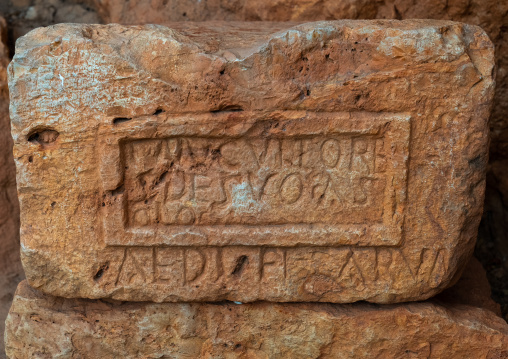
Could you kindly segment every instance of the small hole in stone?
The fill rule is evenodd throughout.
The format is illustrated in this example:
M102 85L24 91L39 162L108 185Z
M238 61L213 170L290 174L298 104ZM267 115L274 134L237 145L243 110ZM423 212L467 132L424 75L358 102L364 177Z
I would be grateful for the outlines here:
M308 88L306 92L307 96L309 96L311 92L310 91Z
M50 129L40 129L32 132L27 136L27 140L32 143L36 143L42 145L44 145L55 142L59 136L59 134L57 131Z
M239 349L243 346L239 343L235 345L235 349Z
M168 171L164 171L166 172L163 172L155 182L154 185L156 186L160 184L160 183L165 181L166 177L167 177Z
M164 112L164 110L162 109L158 109L152 114L154 115L158 115Z
M28 160L31 164L33 161L33 156L29 156Z
M111 191L111 195L113 196L117 196L123 194L124 192L124 188L123 184L121 185L115 189Z
M56 204L56 202L52 202L51 205L51 207L54 207Z
M132 120L132 118L118 117L119 118L114 118L113 120L113 124L117 125L118 124L126 122Z
M220 149L213 149L211 152L212 159L216 160L221 157L221 154Z
M225 71L226 70L221 70L220 73L220 75L224 75Z
M209 111L213 113L224 111L239 112L244 111L242 107L238 105L221 105L215 110Z
M96 281L102 277L105 271L107 271L109 268L109 263L106 263L102 265L97 272L94 277L95 282Z
M185 11L182 15L184 17L188 16L187 15Z
M236 275L240 274L243 270L245 266L248 262L248 258L246 255L242 255L237 259L235 268L233 270L231 273L232 275Z

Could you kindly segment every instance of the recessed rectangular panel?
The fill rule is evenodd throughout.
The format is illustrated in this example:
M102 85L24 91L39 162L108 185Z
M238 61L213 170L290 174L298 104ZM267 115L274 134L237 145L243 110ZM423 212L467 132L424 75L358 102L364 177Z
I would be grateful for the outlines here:
M140 138L139 134L117 136L118 157L123 161L122 194L117 206L107 206L104 223L107 245L251 245L268 244L280 246L311 245L397 245L401 239L400 227L403 216L404 194L398 190L405 188L409 134L409 118L403 115L324 113L279 113L273 114L242 114L251 124L246 131L217 131L227 120L219 117L207 123L208 135L196 134L192 130L174 135L179 119L175 119L175 127L169 123L156 137ZM195 115L188 121L200 123L200 115ZM110 223L114 217L118 223Z

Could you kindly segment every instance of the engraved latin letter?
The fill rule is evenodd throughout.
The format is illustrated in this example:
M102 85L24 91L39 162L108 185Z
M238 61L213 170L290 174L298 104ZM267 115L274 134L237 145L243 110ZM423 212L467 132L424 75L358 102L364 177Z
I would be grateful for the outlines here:
M329 139L324 141L321 147L321 159L324 165L329 168L335 168L339 162L340 156L340 145L338 140L334 139Z
M206 263L206 255L199 249L193 248L185 249L183 254L184 264L184 280L185 284L193 283L197 279L204 274Z
M280 194L281 198L286 204L290 204L294 203L301 197L303 189L303 183L300 175L296 173L293 173L284 178L281 184L280 189Z

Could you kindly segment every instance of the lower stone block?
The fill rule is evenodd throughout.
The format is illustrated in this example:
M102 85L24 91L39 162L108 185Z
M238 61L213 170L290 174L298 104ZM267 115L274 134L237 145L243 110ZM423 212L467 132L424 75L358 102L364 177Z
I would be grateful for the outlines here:
M65 299L44 295L22 282L19 286L6 325L6 344L8 358L194 358L218 359L241 358L248 359L289 358L508 358L508 324L491 311L473 306L435 300L426 302L393 305L355 304L293 303L287 304L259 302L250 304L223 303L129 303L76 299Z

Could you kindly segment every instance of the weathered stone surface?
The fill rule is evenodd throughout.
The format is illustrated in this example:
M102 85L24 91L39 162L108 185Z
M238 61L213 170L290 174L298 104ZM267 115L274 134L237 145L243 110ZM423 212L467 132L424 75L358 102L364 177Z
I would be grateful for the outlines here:
M334 304L258 303L238 305L231 303L208 304L204 303L126 303L57 298L45 295L31 288L24 281L19 287L7 321L6 340L7 355L13 359L40 357L57 358L236 358L306 358L490 358L506 358L508 354L508 325L502 319L486 309L465 305L435 301L392 305L352 304Z
M348 302L362 300L385 303L429 298L454 282L471 253L481 212L487 154L487 120L493 89L493 48L487 37L479 27L447 22L425 21L384 21L370 22L338 21L299 25L235 23L219 24L173 24L173 30L158 26L139 27L62 25L36 30L18 41L16 55L10 67L11 110L22 215L22 257L30 284L58 296L165 301L230 299L245 302L257 300Z
M492 151L495 155L508 156L508 123L507 119L508 103L508 31L503 30L508 24L508 2L495 0L452 0L448 1L436 0L421 0L417 1L401 0L350 0L346 1L324 0L235 0L204 0L200 1L184 0L138 0L134 2L126 2L122 0L91 0L103 21L109 23L135 24L162 23L170 21L201 21L218 20L241 21L307 21L343 19L437 19L458 21L481 26L495 43L497 49L498 75L498 83L491 122L493 132Z
M508 126L508 1L490 0L417 0L350 0L346 1L324 0L287 0L283 1L263 0L240 0L236 1L210 0L194 1L188 0L140 0L128 2L121 0L95 0L94 4L104 21L127 24L162 23L169 21L236 20L304 21L332 19L411 19L420 18L452 20L480 26L485 30L496 46L497 75L495 96L489 123L491 128L490 163L487 172L487 188L484 213L480 233L478 254L486 264L493 268L490 272L492 280L499 283L508 283L507 274L500 276L499 266L505 263L504 274L508 272L508 228ZM505 298L505 285L497 285L500 293L499 299ZM487 257L497 257L494 265L487 263ZM504 300L508 309L508 300Z
M4 324L13 296L16 286L23 277L21 264L19 256L19 207L16 194L15 169L14 161L12 157L12 140L10 131L9 110L9 98L7 84L7 66L9 62L8 52L5 45L6 33L6 28L4 19L0 17L0 358L3 357L4 349L3 340Z

